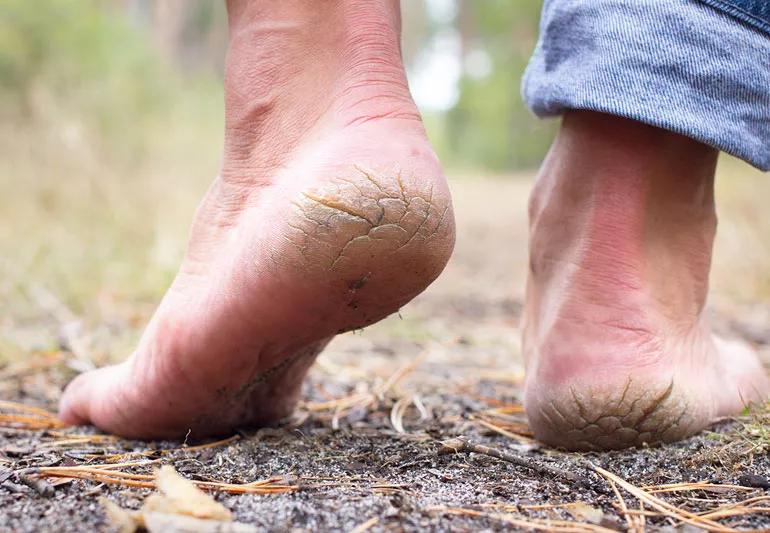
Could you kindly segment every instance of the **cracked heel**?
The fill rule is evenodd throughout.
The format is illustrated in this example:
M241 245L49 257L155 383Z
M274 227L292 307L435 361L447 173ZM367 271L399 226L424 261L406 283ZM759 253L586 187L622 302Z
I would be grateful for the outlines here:
M527 409L532 427L537 438L550 445L571 450L590 451L617 449L676 441L702 428L707 418L698 415L686 396L676 385L674 378L667 381L629 378L619 386L583 386L578 383L572 383L527 400Z
M348 324L350 328L371 322L395 311L430 284L444 268L454 244L454 224L448 192L441 186L443 179L438 170L436 176L406 176L403 171L383 171L366 169L354 164L347 173L333 179L323 187L305 190L293 204L293 211L287 222L289 230L284 233L285 251L281 256L284 266L297 273L307 282L335 285L334 291L347 307L357 310L357 322Z

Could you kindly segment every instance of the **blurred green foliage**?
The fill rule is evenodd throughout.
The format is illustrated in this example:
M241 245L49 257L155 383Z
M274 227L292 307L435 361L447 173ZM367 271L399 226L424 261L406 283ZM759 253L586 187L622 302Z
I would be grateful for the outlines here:
M54 124L73 121L92 135L102 149L110 149L132 161L145 150L147 130L160 121L168 121L170 110L195 97L205 110L219 114L221 106L221 92L213 75L208 80L183 78L175 68L162 60L154 47L150 32L134 24L115 6L98 0L3 0L0 4L0 111L5 119L23 126Z
M16 104L16 110L33 118L37 110L35 99L39 90L51 89L58 103L87 105L89 110L97 114L104 112L132 115L137 108L156 108L163 105L164 93L160 88L157 62L142 35L129 25L126 20L106 10L103 3L93 0L70 1L66 0L6 0L0 4L0 87L4 92L4 104ZM124 101L129 107L102 107L109 101Z
M446 125L450 156L455 161L500 171L534 167L539 163L548 147L553 134L553 124L540 122L528 109L522 99L520 91L521 78L535 44L541 4L540 0L486 0L479 2L466 1L460 4L458 25L464 42L465 64L473 54L484 54L490 63L487 75L474 75L467 66L460 81L460 97L457 105L447 113Z
M14 289L13 279L30 277L53 288L68 305L94 301L99 290L155 296L173 275L184 247L189 215L217 170L222 131L222 85L215 72L185 72L159 53L151 27L127 15L121 2L101 0L1 0L0 5L0 188L0 212L7 216L0 228L0 317L5 303L19 309L19 302L7 295Z
M172 38L178 41L174 57L164 56L158 46L155 11L162 1L128 0L117 2L98 0L3 0L0 4L0 114L11 122L60 121L62 116L77 117L78 122L94 130L101 142L133 159L146 148L143 138L150 122L167 121L169 107L194 108L211 119L211 128L219 126L221 110L221 89L217 87L226 32L223 1L200 0L170 3L171 8L184 11L179 30ZM406 49L418 50L440 31L455 30L461 41L462 73L458 83L459 99L450 110L426 113L426 124L439 153L448 165L503 171L536 166L547 148L554 126L537 121L526 108L520 96L520 79L537 36L540 0L445 0L457 13L452 19L436 20L430 17L429 0L405 5L407 15L415 19L404 24ZM489 71L481 73L465 67L480 53L487 62Z

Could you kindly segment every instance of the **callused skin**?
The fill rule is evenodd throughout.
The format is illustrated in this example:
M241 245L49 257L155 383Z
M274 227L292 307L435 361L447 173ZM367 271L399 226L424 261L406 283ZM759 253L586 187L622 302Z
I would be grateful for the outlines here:
M718 152L695 141L626 119L587 112L568 113L551 151L544 164L530 202L530 269L525 310L524 347L527 365L525 407L536 437L552 446L580 450L612 449L678 440L701 429L718 417L739 412L747 402L764 400L768 393L768 376L749 347L713 337L703 312L707 295L712 246L716 228L713 182Z
M140 438L201 436L225 433L239 426L273 423L292 412L304 375L321 349L337 333L366 326L398 310L436 278L448 261L454 242L454 222L448 188L439 164L429 144L406 83L398 46L399 25L398 2L387 0L327 2L229 1L231 39L226 68L226 131L222 170L199 207L193 226L187 254L178 275L149 324L134 354L124 363L81 376L69 386L61 403L61 416L70 423L92 423L111 433Z

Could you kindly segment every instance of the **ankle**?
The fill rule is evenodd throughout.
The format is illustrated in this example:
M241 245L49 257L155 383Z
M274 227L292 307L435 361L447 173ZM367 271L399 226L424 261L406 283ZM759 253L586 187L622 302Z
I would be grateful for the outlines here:
M226 112L226 155L253 163L255 146L266 139L279 145L268 151L282 154L288 152L301 137L320 122L337 128L383 118L404 119L419 123L420 117L410 97L400 54L399 40L400 26L398 3L392 0L352 0L321 6L316 2L240 2L232 0L229 5L231 35L225 74ZM269 152L260 145L261 153Z
M531 275L535 284L568 283L569 298L580 308L580 301L638 310L640 316L668 317L685 327L696 327L706 298L712 246L716 227L713 187L717 151L684 137L628 120L594 113L576 112L568 115L541 172L530 200L531 237L530 242ZM575 270L568 280L563 279L566 265Z
M667 212L671 214L671 207L685 208L689 213L695 209L713 212L713 182L718 153L715 149L683 136L627 119L593 112L573 111L565 116L562 126L549 154L544 163L530 201L530 213L534 219L550 204L561 211L567 209L582 211L598 205L618 209L619 221L632 218L619 214L629 213L629 209L643 216Z

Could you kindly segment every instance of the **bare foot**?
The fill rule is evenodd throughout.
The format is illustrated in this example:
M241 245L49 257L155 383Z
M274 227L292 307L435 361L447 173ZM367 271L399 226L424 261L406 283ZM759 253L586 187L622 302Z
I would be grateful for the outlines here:
M525 313L524 349L528 367L525 396L526 410L536 437L551 445L576 450L608 449L678 440L705 427L717 417L738 413L747 402L765 399L769 391L766 373L750 348L737 342L730 343L714 338L704 313L713 240L716 228L713 183L717 152L689 139L628 120L587 112L568 113L531 197L530 275Z
M296 2L230 0L231 41L226 66L226 135L222 170L197 211L185 262L146 330L135 353L126 362L78 377L68 388L61 404L61 417L70 423L91 423L107 431L130 437L182 437L189 431L196 436L224 433L236 426L274 422L292 412L304 375L318 353L334 334L368 325L398 310L438 276L449 257L455 236L449 191L407 87L399 50L400 23L397 0L342 1L321 8L312 0Z

